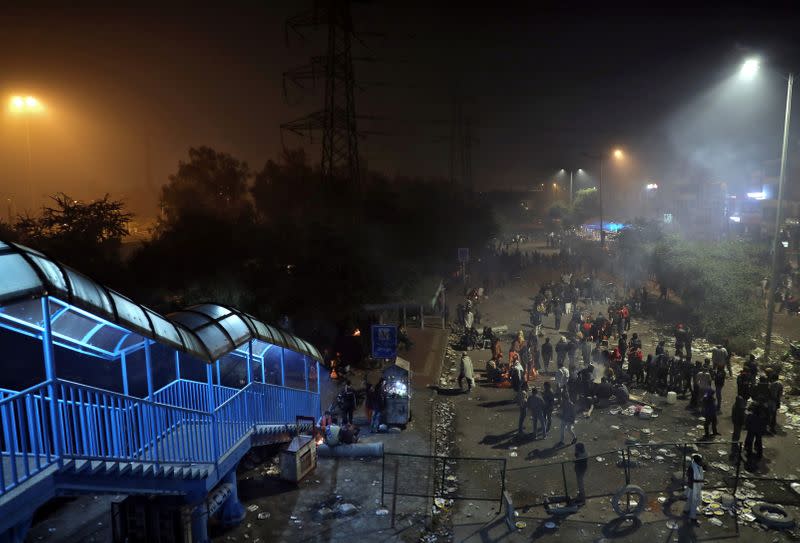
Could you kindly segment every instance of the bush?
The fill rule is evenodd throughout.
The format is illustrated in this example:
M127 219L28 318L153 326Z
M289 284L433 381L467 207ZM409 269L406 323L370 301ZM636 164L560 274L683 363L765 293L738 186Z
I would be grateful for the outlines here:
M728 340L737 344L735 350L745 349L752 337L759 331L764 315L756 295L756 286L765 273L763 256L755 246L734 241L712 243L684 241L668 237L657 244L654 253L654 263L656 275L660 283L676 291L681 298L699 332L713 342Z

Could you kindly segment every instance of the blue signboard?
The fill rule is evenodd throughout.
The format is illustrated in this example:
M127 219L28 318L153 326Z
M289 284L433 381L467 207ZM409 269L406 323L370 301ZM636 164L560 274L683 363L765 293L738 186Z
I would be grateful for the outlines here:
M372 325L371 329L372 357L385 359L397 357L398 335L398 330L396 325Z

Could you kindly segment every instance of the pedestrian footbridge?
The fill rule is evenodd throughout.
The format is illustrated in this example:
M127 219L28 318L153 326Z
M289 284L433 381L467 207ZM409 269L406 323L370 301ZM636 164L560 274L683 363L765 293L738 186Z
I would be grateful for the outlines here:
M180 497L191 510L192 541L207 542L207 522L213 514L228 524L240 521L245 514L236 494L236 465L251 447L281 441L297 430L295 417L320 415L320 355L312 345L235 309L215 304L200 304L165 317L30 248L0 241L0 382L5 388L0 388L0 542L23 542L36 509L54 497L89 493L142 494Z

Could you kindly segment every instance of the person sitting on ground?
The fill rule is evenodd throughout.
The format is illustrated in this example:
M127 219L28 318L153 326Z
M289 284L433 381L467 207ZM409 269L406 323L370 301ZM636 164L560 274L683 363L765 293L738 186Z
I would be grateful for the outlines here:
M622 405L626 405L630 399L630 395L626 385L622 383L619 383L612 386L612 393L616 400L618 404Z
M360 429L353 424L346 424L341 427L339 434L339 442L343 444L354 444L358 442L359 435Z
M612 394L611 386L607 378L603 377L600 383L595 386L595 405L599 407L604 406L608 404Z

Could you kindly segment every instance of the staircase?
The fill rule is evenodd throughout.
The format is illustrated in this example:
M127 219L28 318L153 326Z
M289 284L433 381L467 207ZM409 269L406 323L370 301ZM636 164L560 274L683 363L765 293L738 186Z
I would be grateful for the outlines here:
M185 495L188 504L197 504L204 517L192 526L194 531L204 531L203 522L220 508L220 496L236 501L235 467L252 446L288 440L298 429L294 423L296 415L319 415L319 395L313 392L254 382L239 390L178 379L153 394L153 400L145 400L58 379L19 392L1 391L0 398L0 541L22 541L36 509L55 496L89 493ZM206 541L205 533L193 533L193 541ZM230 492L219 492L223 485L231 486ZM208 502L210 493L216 498Z

